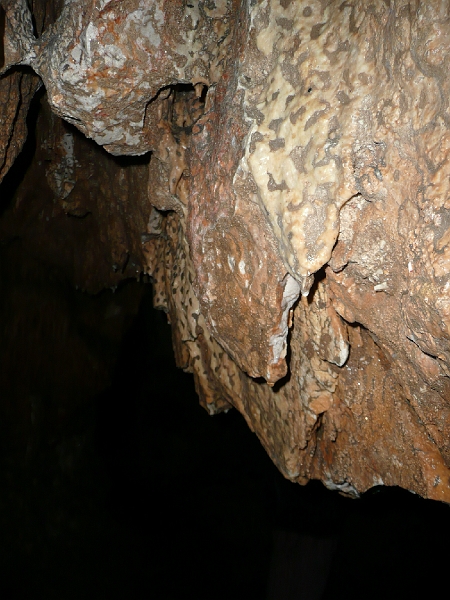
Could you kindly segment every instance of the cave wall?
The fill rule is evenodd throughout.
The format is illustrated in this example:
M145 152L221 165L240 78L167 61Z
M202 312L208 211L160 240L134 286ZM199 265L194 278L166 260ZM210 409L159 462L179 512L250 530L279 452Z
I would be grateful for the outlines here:
M42 10L46 3L33 3L34 24L26 1L2 0L4 43L0 98L6 114L1 130L2 174L10 168L26 138L26 114L41 79L46 87L36 129L36 154L0 223L2 240L22 239L21 243L77 286L93 293L145 272L153 278L155 307L168 312L177 364L194 375L201 404L212 414L234 406L242 413L279 469L292 481L322 480L326 486L355 496L375 485L398 485L429 498L450 501L449 395L450 391L448 146L449 108L447 61L450 30L448 5L441 2L360 2L265 0L143 2L138 0L53 3L54 14Z

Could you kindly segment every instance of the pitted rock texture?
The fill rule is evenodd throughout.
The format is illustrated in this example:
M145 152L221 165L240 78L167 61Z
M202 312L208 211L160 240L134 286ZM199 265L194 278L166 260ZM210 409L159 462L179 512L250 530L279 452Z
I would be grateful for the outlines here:
M3 0L7 23L5 47L13 50L6 53L4 70L15 64L29 64L42 77L47 89L49 102L56 113L77 126L88 136L115 154L142 154L151 149L155 141L152 129L163 87L182 81L208 82L217 70L227 43L232 10L238 3L229 1L222 2L216 9L208 8L209 3L184 1L108 0L67 0L56 23L38 38L34 36L32 23L26 0Z
M0 109L2 116L0 123L0 134L2 142L0 149L0 181L2 180L10 168L20 152L27 135L26 118L30 102L35 92L38 82L37 78L29 73L25 74L18 72L9 74L7 78L0 79Z
M37 89L41 84L39 79L34 73L19 68L8 70L7 74L0 78L0 141L0 183L14 162L21 150L27 136L26 117L33 97ZM20 37L15 35L21 30L20 21L8 19L2 6L0 6L0 31L3 35L3 39L0 45L0 72L20 60L20 56L24 51L20 42ZM30 3L32 7L37 31L41 31L56 19L58 9L58 2L54 2L52 6L45 6L38 0ZM24 22L25 32L30 25L26 18ZM17 43L12 43L13 36Z
M110 212L105 218L115 233L91 253L93 264L84 268L99 285L110 284L112 275L95 266L116 254L117 277L127 272L130 255L136 271L146 270L154 279L155 306L169 312L178 366L194 372L201 401L211 413L234 406L241 411L279 468L292 480L321 479L328 487L355 495L375 485L399 485L431 498L450 501L450 306L448 165L450 10L445 2L357 2L285 0L238 0L151 2L144 0L65 2L59 19L36 39L26 2L1 1L6 14L5 77L11 64L29 64L44 81L51 109L114 154L152 155L125 171L131 196L145 193L147 201L129 202L129 220ZM72 153L71 139L63 132L56 147L59 159L47 168L47 181L63 211L83 217L83 198L93 186L83 159ZM81 196L74 194L82 179L85 190Z
M244 192L238 208L239 196L233 188L232 174L240 157L234 149L243 144L248 127L243 120L243 112L235 106L236 67L245 46L248 11L237 2L203 3L150 3L134 0L94 3L67 2L55 24L36 40L29 25L31 21L25 3L4 2L6 17L15 26L8 29L11 44L19 49L7 63L30 64L44 80L51 108L112 153L141 154L153 150L157 161L150 168L164 196L180 187L179 195L183 197L183 186L189 189L188 223L187 228L196 274L195 287L210 329L243 369L255 377L262 376L272 383L286 374L286 346L288 314L298 295L298 284L287 272L277 249L277 242L258 204ZM189 82L201 96L205 85L216 87L207 95L204 118L198 118L194 126L178 125L173 134L168 131L168 122L173 122L173 114L167 114L167 95L171 84ZM184 182L182 156L188 131L192 140L193 175ZM247 235L246 221L255 221L255 232L245 244L252 247L251 256L242 252L241 233ZM195 171L206 150L213 165L206 179ZM176 179L164 184L164 168ZM230 282L233 283L233 311L229 305ZM189 156L185 178L189 177ZM205 196L215 201L204 203ZM221 157L216 156L223 143ZM211 157L211 145L217 149ZM146 33L140 30L146 22ZM230 135L230 125L235 133Z

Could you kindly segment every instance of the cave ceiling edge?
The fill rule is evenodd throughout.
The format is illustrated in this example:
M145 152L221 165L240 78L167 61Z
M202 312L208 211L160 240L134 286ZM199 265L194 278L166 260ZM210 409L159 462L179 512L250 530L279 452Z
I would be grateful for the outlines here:
M146 176L147 222L142 241L142 267L155 281L155 305L169 313L178 365L194 372L201 401L212 413L232 405L240 410L282 472L292 480L321 479L328 487L355 495L375 485L399 485L427 497L450 501L450 326L449 105L448 47L450 14L446 3L312 2L282 0L148 1L79 0L59 3L60 15L37 36L27 0L0 0L6 15L3 80L17 76L14 65L28 65L43 80L51 110L115 156L152 154ZM25 113L11 121L9 136L24 137L19 125Z

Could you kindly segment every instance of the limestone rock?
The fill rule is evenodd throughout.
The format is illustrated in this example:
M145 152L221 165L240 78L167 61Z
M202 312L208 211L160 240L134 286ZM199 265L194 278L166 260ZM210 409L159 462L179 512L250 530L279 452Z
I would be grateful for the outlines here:
M329 488L355 495L375 485L399 485L431 498L450 501L450 405L449 132L449 8L442 1L398 3L272 0L158 1L132 0L66 1L56 23L35 38L26 2L3 0L7 49L4 72L13 64L30 65L44 81L51 109L113 154L141 155L151 152L150 162L128 166L114 186L100 172L93 173L62 129L53 148L59 158L46 169L47 181L62 212L82 217L95 205L103 207L94 221L108 229L103 250L95 246L82 271L92 287L110 284L114 278L97 264L115 257L119 279L126 276L130 259L136 271L146 270L154 279L155 305L169 313L178 365L194 373L201 401L211 413L235 406L245 417L279 468L292 480L321 479ZM115 190L122 188L126 180L127 214L112 214ZM52 132L63 126L55 122L48 127ZM86 202L94 185L97 197Z

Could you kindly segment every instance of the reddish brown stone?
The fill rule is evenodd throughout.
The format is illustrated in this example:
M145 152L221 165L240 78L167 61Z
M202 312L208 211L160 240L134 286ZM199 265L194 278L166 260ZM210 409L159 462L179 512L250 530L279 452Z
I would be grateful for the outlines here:
M57 23L36 40L30 28L26 4L3 1L9 19L7 64L30 64L45 82L51 109L114 154L152 154L150 160L128 166L95 149L54 117L41 115L36 161L17 194L14 211L3 219L3 231L33 231L30 244L78 285L95 290L145 270L154 278L155 305L169 314L177 363L194 374L201 402L212 413L235 406L245 417L278 467L293 481L320 479L330 488L355 495L375 485L399 485L427 497L450 502L450 301L449 134L448 15L438 0L401 6L380 1L347 5L319 2L165 2L141 3L137 0L67 3ZM6 170L17 152L9 153L7 139L23 139L25 106L16 124L18 74L9 74L0 81L1 87L14 80L15 98L2 131ZM38 193L34 182L43 178Z

